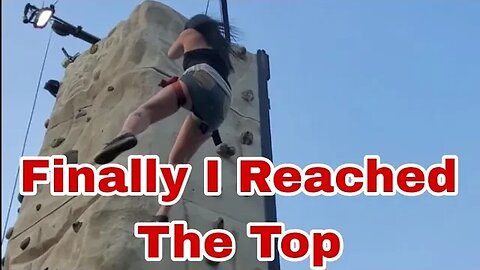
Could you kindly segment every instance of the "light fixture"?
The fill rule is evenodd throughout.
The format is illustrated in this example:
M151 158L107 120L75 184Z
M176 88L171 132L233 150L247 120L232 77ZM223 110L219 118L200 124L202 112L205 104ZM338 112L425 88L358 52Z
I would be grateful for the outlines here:
M52 93L52 96L56 97L60 87L60 82L56 80L48 80L44 87L45 91L46 89L51 95Z
M55 9L54 5L50 5L49 7L44 7L40 9L28 3L25 7L24 12L23 22L26 24L31 23L36 28L44 28L48 23L48 22L52 21L52 28L55 33L61 36L65 36L72 35L85 41L91 44L97 43L101 39L84 31L81 26L75 26L55 16L54 17Z
M23 22L26 23L32 23L35 28L44 28L52 18L54 13L55 13L55 8L52 4L48 7L44 7L40 9L28 3L25 7L24 11L24 15Z
M48 23L52 17L54 13L54 9L50 8L43 8L38 10L37 15L36 15L34 20L34 24L33 24L35 28L44 28Z

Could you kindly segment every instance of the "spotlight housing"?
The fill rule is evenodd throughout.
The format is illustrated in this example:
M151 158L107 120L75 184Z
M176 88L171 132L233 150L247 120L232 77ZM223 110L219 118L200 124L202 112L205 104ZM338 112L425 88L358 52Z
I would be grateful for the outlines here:
M53 4L48 7L43 7L39 9L35 6L27 3L24 10L23 23L27 24L29 23L33 24L34 28L40 29L45 28L48 23L52 20L52 28L55 33L61 36L67 36L71 35L78 38L83 40L91 44L96 43L101 40L97 37L83 30L82 26L75 26L55 16L55 8Z
M60 82L56 80L48 80L44 87L45 91L46 89L52 96L56 97L60 87Z
M36 15L33 22L33 26L36 28L40 28L41 29L45 27L53 16L54 12L54 9L51 7L47 7L49 8L45 8L39 9L36 13Z

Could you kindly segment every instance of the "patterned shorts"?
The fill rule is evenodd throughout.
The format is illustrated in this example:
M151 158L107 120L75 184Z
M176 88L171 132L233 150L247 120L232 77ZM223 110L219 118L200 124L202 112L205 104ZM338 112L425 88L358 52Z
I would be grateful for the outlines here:
M205 64L200 64L187 69L179 79L187 86L192 102L192 112L195 118L200 121L203 127L202 130L206 134L218 129L225 119L229 111L231 102L231 90L228 85L213 68Z

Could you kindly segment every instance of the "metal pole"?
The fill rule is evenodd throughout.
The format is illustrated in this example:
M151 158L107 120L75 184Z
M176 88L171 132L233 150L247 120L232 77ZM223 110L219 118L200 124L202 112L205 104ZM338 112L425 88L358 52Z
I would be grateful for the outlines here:
M61 29L67 31L67 33L72 35L73 36L83 40L91 44L94 44L100 41L100 38L97 37L83 30L84 29L80 26L75 26L65 21L60 18L53 16L52 18L55 22L60 24L61 25Z
M229 21L228 13L227 0L220 0L221 7L222 11L222 18L224 25L225 33L225 37L229 43L230 42L231 42L230 28Z
M265 50L257 50L257 65L258 87L258 93L260 116L261 147L262 156L272 161L273 160L270 120L270 101L268 93L268 82L270 78L270 68L269 57ZM266 215L265 217L267 222L277 222L276 204L276 200L275 196L265 196L265 211ZM268 263L268 270L280 270L279 254L278 249L278 241L275 239L275 259Z

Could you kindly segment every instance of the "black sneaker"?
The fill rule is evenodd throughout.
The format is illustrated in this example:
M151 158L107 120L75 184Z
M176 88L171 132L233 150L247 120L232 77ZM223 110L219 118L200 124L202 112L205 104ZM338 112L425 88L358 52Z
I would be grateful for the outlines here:
M137 145L137 140L135 136L131 133L126 133L115 138L104 147L101 152L96 155L93 161L98 164L105 164L109 163L115 159L119 155L123 152L129 150Z

